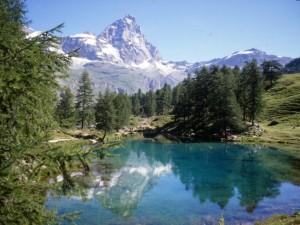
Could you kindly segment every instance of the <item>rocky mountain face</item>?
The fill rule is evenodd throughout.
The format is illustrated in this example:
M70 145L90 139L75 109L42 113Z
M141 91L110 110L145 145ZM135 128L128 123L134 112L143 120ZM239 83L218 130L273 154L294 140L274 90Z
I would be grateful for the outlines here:
M128 15L123 18L116 21L109 26L101 33L97 36L91 33L87 32L73 35L62 38L61 49L65 52L69 52L78 49L78 57L73 57L73 64L70 71L71 77L64 83L75 87L81 73L85 70L89 72L96 90L101 90L110 89L114 91L131 93L136 92L139 88L144 91L153 90L160 88L166 83L173 86L185 78L186 74L186 67L181 67L176 64L163 61L160 56L158 49L146 40L141 30L134 17Z
M63 82L74 89L76 88L80 76L83 71L89 72L96 92L108 89L118 92L134 93L141 89L142 91L155 90L161 88L166 83L172 86L176 85L186 77L188 73L192 73L204 66L218 65L220 66L224 65L232 67L235 66L243 67L247 61L254 59L260 64L265 60L278 60L281 64L285 64L292 60L291 58L272 55L254 48L248 50L235 52L228 56L203 62L198 62L193 64L185 61L175 62L162 60L160 55L158 49L145 39L140 27L133 16L128 15L123 18L116 21L110 25L101 33L97 35L87 32L77 34L69 36L63 37L58 51L66 53L78 49L78 56L73 58L73 63L70 69L70 78ZM41 32L30 30L28 38L38 35Z
M131 16L127 16L122 19L117 20L109 26L98 36L88 32L78 34L63 38L62 43L62 49L66 52L79 48L79 56L91 60L98 60L104 62L111 62L120 64L131 65L129 66L138 65L146 62L159 61L160 59L158 49L148 42L144 37L139 26L136 22L135 18Z

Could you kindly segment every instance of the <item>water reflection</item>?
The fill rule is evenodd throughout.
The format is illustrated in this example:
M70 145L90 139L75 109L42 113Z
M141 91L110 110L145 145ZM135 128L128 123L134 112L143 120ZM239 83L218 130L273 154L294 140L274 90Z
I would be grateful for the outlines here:
M280 188L283 182L288 182L299 186L300 168L300 160L284 152L260 147L240 145L207 143L203 144L160 144L143 141L131 141L113 151L113 156L104 160L97 160L93 163L91 176L78 178L76 188L68 192L72 199L85 200L93 199L102 207L123 218L129 218L141 215L147 219L146 212L152 212L151 216L155 215L156 211L164 209L160 206L152 206L161 199L175 204L163 206L170 209L170 214L175 213L175 208L180 207L180 204L193 204L191 199L179 204L178 195L185 195L184 192L191 193L193 199L197 199L199 207L202 205L212 210L208 212L213 214L217 211L207 203L212 203L218 206L220 210L225 210L228 205L229 210L233 201L246 213L251 214L264 199L271 199L280 195ZM185 189L173 189L181 184ZM154 190L156 185L162 190ZM159 182L164 179L164 184ZM228 217L234 213L230 212ZM233 218L226 218L230 221ZM99 222L94 224L103 224Z

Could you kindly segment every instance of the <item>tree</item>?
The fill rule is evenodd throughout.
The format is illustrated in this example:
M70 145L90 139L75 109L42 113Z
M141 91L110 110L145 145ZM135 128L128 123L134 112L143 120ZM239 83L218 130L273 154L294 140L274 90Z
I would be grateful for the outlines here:
M107 90L103 96L100 91L99 94L95 107L95 116L96 128L104 130L105 132L113 130L115 123L115 110L113 100L113 95Z
M193 103L192 92L193 88L192 87L194 83L193 83L191 78L189 75L188 78L184 80L180 85L179 83L180 89L180 94L176 106L175 104L172 112L175 116L175 119L178 119L183 118L184 122L187 118L188 120L192 114L193 107Z
M212 106L218 106L212 108L216 111L211 113L215 115L215 122L214 126L220 131L218 132L224 135L226 139L228 135L228 129L232 131L241 131L243 126L242 127L241 111L236 99L235 90L235 78L233 72L228 68L224 66L221 70L219 76L221 77L216 97L219 98L219 101L215 102L215 104L212 103Z
M172 90L172 104L173 108L179 101L179 99L181 92L181 87L182 86L179 85L175 86Z
M156 96L157 114L160 115L165 115L169 113L171 109L172 103L172 93L170 85L166 84L165 83L164 87L156 92Z
M265 61L262 63L263 75L265 80L270 82L268 87L273 87L274 84L278 78L282 75L283 67L279 62L275 60L270 60L272 61Z
M257 117L257 116L260 111L262 104L262 76L256 61L254 60L251 62L247 63L243 69L242 73L245 77L247 82L246 94L247 110L247 114L249 118L249 119L252 123L254 126L254 122Z
M65 87L62 91L60 95L60 99L57 106L56 111L56 116L61 127L70 128L74 126L75 124L75 113L74 96L71 91L68 87Z
M77 99L76 106L78 120L82 129L91 125L94 120L93 98L93 91L91 86L91 82L89 76L89 75L86 71L82 73L82 76L79 82L79 88L77 92L76 101Z
M136 92L136 94L132 95L131 99L132 101L132 114L136 116L139 116L141 113L141 105L139 96Z
M129 98L126 94L117 94L113 101L116 113L115 120L115 129L117 129L117 130L125 126L129 123L129 119L131 114L131 102Z
M246 121L247 114L248 108L248 100L249 88L248 81L249 77L247 73L245 71L240 73L237 79L237 83L236 94L237 100L240 106L242 113L243 122L244 121Z
M156 111L156 106L155 95L151 89L150 91L146 93L145 99L145 103L144 110L147 117L150 117L154 115Z
M0 217L0 224L49 224L54 222L54 216L44 208L46 188L48 181L43 182L41 178L41 167L45 166L43 173L47 174L54 170L58 173L57 161L53 162L51 156L55 157L55 152L49 150L48 145L44 144L48 139L50 131L54 123L54 113L58 88L58 81L66 71L70 61L69 56L48 50L59 44L59 38L55 35L61 26L42 33L35 38L27 38L24 28L27 24L25 17L23 0L0 0L0 112Z

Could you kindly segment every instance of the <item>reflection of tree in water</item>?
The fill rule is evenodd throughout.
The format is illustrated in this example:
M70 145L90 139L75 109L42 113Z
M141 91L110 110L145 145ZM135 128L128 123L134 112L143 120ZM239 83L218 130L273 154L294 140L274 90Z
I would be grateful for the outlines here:
M241 206L245 207L248 212L252 212L264 197L276 197L279 193L279 186L282 181L290 181L294 179L295 174L299 176L300 170L295 164L300 160L283 152L264 149L258 149L252 146L247 146L227 144L216 144L212 143L204 144L160 144L148 142L132 141L113 151L115 156L94 164L92 171L94 177L101 177L102 187L99 187L99 183L91 182L86 186L93 187L94 196L100 201L102 206L119 215L126 217L130 216L137 207L144 194L152 188L160 176L165 173L170 171L172 166L173 172L185 186L187 190L192 190L194 196L198 198L201 203L208 201L218 204L220 208L224 208L232 197L237 194ZM283 173L281 169L285 169Z
M257 154L253 152L253 149L237 145L215 144L207 144L201 145L201 149L196 146L188 150L189 155L184 151L178 151L174 150L173 160L174 170L184 184L193 190L194 195L198 197L201 203L207 200L218 204L222 209L226 206L230 198L233 197L235 188L237 188L240 198L240 205L246 207L249 212L255 208L259 201L266 197L277 196L279 182L274 178L274 174L263 165ZM186 166L186 160L188 161L189 166Z
M151 151L147 151L146 155L151 159L148 161L159 161L163 163L171 162L173 172L177 175L186 188L193 190L193 194L199 198L200 202L210 201L216 203L222 208L226 206L230 198L234 196L235 187L238 190L240 205L246 207L248 212L252 212L260 201L265 197L276 197L279 193L279 186L281 181L289 181L294 178L296 171L299 175L299 170L295 169L295 161L299 162L299 160L284 152L261 149L257 149L252 146L225 144L212 144L174 145L168 145L150 144ZM281 176L283 172L279 173L278 168L285 168L284 176ZM294 173L287 172L292 170Z

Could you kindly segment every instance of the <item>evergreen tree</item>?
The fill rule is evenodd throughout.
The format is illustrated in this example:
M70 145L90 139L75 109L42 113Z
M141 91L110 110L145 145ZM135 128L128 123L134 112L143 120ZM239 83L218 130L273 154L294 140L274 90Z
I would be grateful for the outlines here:
M248 106L248 102L249 88L248 81L249 77L247 73L243 70L240 74L237 79L237 85L236 92L237 100L240 106L242 113L243 122L244 121L246 121L247 117Z
M144 106L145 115L148 117L150 117L154 115L156 111L156 105L155 94L150 89L150 91L146 93L145 100L145 108Z
M112 94L107 90L103 96L100 91L99 94L96 105L95 106L95 115L96 127L97 129L101 129L105 131L109 131L113 130L115 121L115 110L113 100L113 94Z
M131 114L131 103L130 99L127 95L123 94L117 94L115 98L114 99L114 106L116 111L115 122L115 129L117 129L117 130L123 127L124 126L128 125L130 116Z
M75 113L74 96L71 91L68 87L65 87L61 93L60 95L60 99L57 106L56 111L56 116L61 127L70 128L74 126L75 124Z
M278 78L282 75L283 67L279 62L275 60L270 60L272 61L265 61L262 63L263 75L265 80L268 81L269 81L269 85L266 87L272 87Z
M157 114L160 115L165 115L169 113L171 109L172 105L172 93L170 85L166 84L165 83L164 87L156 92L156 96Z
M55 28L45 32L34 38L27 38L24 29L26 25L23 0L0 0L0 112L0 224L49 224L54 222L54 216L44 206L46 188L48 184L45 174L56 169L56 173L60 170L56 166L58 162L49 156L55 157L56 152L50 151L48 145L43 144L48 140L49 132L53 127L58 84L57 82L65 72L70 61L69 57L57 52L51 52L47 49L56 46L59 42L59 38L55 35L61 26ZM41 165L46 165L43 171L45 183L41 177ZM44 148L39 148L42 144Z
M175 86L172 90L172 104L173 108L179 101L179 98L181 94L181 87L182 86L179 85Z
M246 78L248 87L247 90L247 98L246 96L247 102L247 108L248 106L247 113L249 119L252 123L254 126L254 122L257 117L257 116L260 111L262 104L262 76L256 61L254 60L251 62L247 63L243 69L243 73Z
M141 105L139 96L136 92L136 94L132 95L131 100L132 98L132 114L136 116L139 116L141 113Z
M178 119L183 118L184 122L187 118L188 120L192 114L193 106L193 100L192 93L193 89L192 87L194 84L190 76L188 76L188 78L184 80L180 85L179 83L180 89L180 94L176 105L174 106L172 114L173 113L175 116L176 121Z
M232 131L242 131L242 124L241 113L239 105L238 105L235 93L235 78L232 71L229 68L223 67L220 72L219 76L221 76L219 87L217 94L219 101L211 106L218 106L212 108L217 111L211 114L215 114L215 122L214 126L219 130L219 132L227 138L228 129Z
M80 122L81 129L82 129L89 126L93 123L94 119L93 98L93 91L91 85L91 83L88 72L83 72L81 78L79 82L79 86L76 98L77 102L76 103L76 107L78 119L79 124Z

